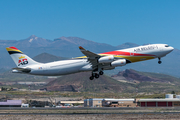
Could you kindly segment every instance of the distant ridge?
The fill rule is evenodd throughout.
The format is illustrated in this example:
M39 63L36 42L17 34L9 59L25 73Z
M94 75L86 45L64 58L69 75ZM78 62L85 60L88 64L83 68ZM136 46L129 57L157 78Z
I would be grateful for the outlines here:
M57 61L61 60L65 60L69 58L60 57L56 56L46 53L41 53L43 54L40 54L34 57L33 59L38 62L44 63Z
M135 47L140 46L134 43L130 43L128 42L117 46L117 48L121 49L132 48L130 47Z

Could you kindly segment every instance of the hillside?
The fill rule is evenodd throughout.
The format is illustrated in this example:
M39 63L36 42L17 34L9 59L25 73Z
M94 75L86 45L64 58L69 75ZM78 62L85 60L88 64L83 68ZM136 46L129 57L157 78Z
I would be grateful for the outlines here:
M69 58L66 58L53 55L47 53L44 53L40 54L34 57L33 59L38 62L44 63L57 61L61 60L65 60Z
M142 72L131 69L127 69L123 71L121 71L117 74L110 76L114 79L115 79L120 82L130 83L135 84L138 90L136 91L140 92L144 92L161 93L165 93L173 91L180 91L180 78L177 78L169 75L157 73L146 72Z
M128 91L126 90L131 91L133 88L132 84L126 83L121 83L116 80L104 75L102 77L101 75L99 79L92 80L94 81L89 80L89 76L91 75L91 72L82 72L84 73L79 73L68 75L63 76L56 79L48 83L47 86L43 86L45 87L50 91L78 91L78 90L82 92L103 92L101 93L108 92L106 93L117 92Z
M158 73L144 72L137 71L132 69L126 69L126 70L118 72L118 74L110 76L113 78L119 80L117 79L122 79L128 81L132 81L145 82L149 82L164 83L171 83L171 82L175 84L179 84L180 79L172 76Z
M172 91L179 91L180 89L180 79L168 75L153 73L141 72L130 69L130 70L121 71L116 75L111 76L113 77L109 77L104 75L99 78L92 81L89 80L90 72L79 73L68 75L63 76L56 79L48 83L44 88L46 88L50 91L70 91L76 92L78 91L83 92L87 92L108 93L146 93L168 93Z

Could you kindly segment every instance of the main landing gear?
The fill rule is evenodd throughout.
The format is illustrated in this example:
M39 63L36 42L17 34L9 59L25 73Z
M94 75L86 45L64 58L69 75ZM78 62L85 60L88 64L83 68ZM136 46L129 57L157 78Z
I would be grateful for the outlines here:
M99 75L103 75L105 73L102 71L100 71L98 75L98 73L92 73L92 77L91 75L89 79L92 80L95 78L99 78Z
M157 58L159 59L158 63L161 64L162 63L161 58Z

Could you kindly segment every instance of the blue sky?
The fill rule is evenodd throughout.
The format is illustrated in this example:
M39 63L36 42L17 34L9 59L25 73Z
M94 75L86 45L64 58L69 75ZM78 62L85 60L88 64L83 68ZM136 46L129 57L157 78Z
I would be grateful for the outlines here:
M166 43L176 48L180 49L180 0L0 0L0 40L17 40L24 39L28 37L33 34L40 37L52 40L59 37L64 36L66 37L71 36L78 37L93 41L103 43L107 43L115 46L126 42L130 42L138 44L155 43Z

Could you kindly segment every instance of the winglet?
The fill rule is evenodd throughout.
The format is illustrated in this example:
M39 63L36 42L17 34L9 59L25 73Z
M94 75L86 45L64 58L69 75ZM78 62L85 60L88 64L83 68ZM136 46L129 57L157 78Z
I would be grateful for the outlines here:
M100 55L94 53L89 51L89 50L84 49L82 46L79 46L80 51L86 56L89 58L93 58L94 59L96 57L100 57Z
M81 50L86 50L81 46L79 46L80 51Z

